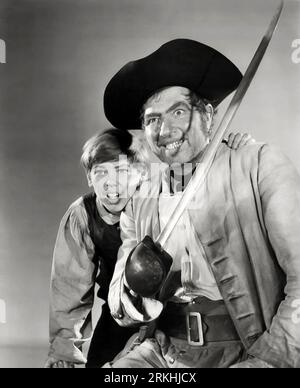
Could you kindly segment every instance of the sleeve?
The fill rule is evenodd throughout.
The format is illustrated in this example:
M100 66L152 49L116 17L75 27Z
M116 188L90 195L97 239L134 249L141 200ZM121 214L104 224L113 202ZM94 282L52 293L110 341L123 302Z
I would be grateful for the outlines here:
M163 304L157 300L149 298L143 298L139 296L132 296L129 289L126 286L126 281L124 273L127 259L131 251L135 248L138 243L132 209L132 203L130 200L125 212L121 216L120 222L122 243L118 254L118 258L112 280L110 286L108 301L111 310L111 314L120 326L132 326L153 321L159 316L163 308Z
M63 218L60 225L54 251L50 288L50 319L49 323L50 335L50 347L49 356L62 360L78 363L86 363L86 359L81 350L82 345L89 340L92 332L91 319L91 314L94 298L94 288L97 269L93 262L94 250L94 246L90 238L87 225L87 215L83 207L77 206L70 209Z
M249 351L250 354L271 364L277 366L300 367L300 313L299 309L300 303L300 180L298 172L291 164L288 159L275 148L264 146L260 153L258 180L264 218L269 239L278 261L286 276L285 298L279 306L277 313L274 317L269 331L264 333Z

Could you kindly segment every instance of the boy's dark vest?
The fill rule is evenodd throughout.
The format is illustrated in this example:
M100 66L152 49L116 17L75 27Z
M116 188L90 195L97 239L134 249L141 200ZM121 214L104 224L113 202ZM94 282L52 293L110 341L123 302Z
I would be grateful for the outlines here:
M96 195L93 193L83 196L83 200L88 217L88 224L90 235L95 247L94 261L96 268L100 270L96 281L100 287L97 295L106 302L103 306L100 318L94 330L87 357L86 368L98 368L105 363L111 361L124 347L129 338L137 331L137 329L120 327L111 316L107 301L109 286L113 275L119 249L121 243L119 223L112 225L106 224L99 214L96 203Z
M83 197L84 204L88 215L88 225L90 233L90 236L94 244L95 248L94 262L96 266L100 271L96 281L100 287L97 295L103 300L107 301L109 286L113 275L119 249L121 245L120 230L119 223L112 225L108 225L100 216L97 207L96 200L96 196L93 192Z

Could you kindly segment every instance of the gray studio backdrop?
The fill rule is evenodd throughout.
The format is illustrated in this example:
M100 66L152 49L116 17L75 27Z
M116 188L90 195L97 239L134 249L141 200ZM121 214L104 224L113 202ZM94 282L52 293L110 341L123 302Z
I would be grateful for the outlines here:
M112 75L127 61L146 55L168 40L180 37L196 39L213 46L229 56L244 72L278 4L276 0L21 0L0 0L0 47L6 51L6 58L0 53L0 356L0 366L29 365L29 359L37 354L36 366L42 365L47 350L48 318L48 290L52 251L60 218L70 203L86 190L85 177L79 165L80 152L83 142L96 131L110 126L103 114L102 99L105 86ZM257 75L233 124L232 128L251 133L258 140L263 140L280 145L300 171L300 109L300 54L297 49L300 45L300 5L298 1L286 1L281 21ZM228 98L220 112L220 116L228 102Z

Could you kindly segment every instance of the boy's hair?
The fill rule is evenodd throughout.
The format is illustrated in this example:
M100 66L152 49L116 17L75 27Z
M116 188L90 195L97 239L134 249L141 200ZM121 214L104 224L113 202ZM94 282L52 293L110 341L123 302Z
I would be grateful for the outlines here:
M99 163L103 163L115 161L119 160L120 154L126 155L129 161L132 162L136 161L138 159L135 151L131 148L133 140L133 136L127 131L111 128L113 129L108 129L101 133L95 135L87 141L83 147L83 152L81 158L81 163L87 172L90 172L94 164Z

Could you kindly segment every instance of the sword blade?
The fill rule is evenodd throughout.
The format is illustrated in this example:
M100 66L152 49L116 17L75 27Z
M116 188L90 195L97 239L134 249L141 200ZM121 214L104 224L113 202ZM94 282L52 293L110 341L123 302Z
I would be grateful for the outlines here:
M253 79L262 60L278 24L283 7L284 2L281 0L280 4L274 15L270 24L248 67L240 84L235 93L211 142L208 146L202 157L198 163L197 167L184 192L182 197L167 223L156 241L158 243L163 247L166 243L178 221L199 188L204 181L212 164L218 148L236 113Z

